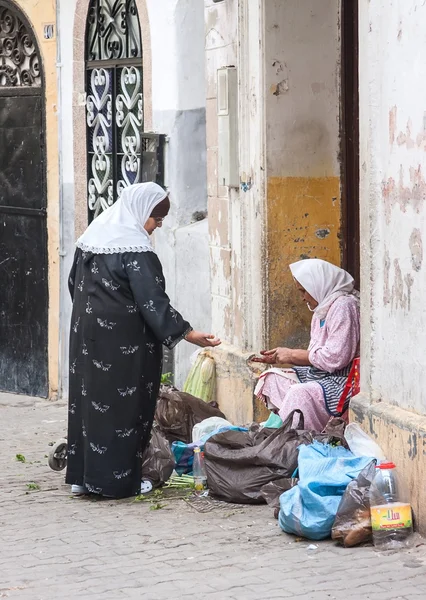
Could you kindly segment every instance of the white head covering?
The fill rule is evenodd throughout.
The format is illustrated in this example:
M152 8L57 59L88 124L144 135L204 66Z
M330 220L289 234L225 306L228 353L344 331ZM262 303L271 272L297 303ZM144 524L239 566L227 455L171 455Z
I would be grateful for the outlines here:
M144 227L153 210L168 194L157 183L149 182L150 183L135 184L125 188L122 192L121 197L110 207L98 216L89 226L84 233L77 241L76 245L82 250L99 254L110 254L124 252L136 252L153 251L150 237Z
M344 295L352 295L358 300L359 294L354 288L354 279L348 272L326 261L319 259L305 259L289 265L293 276L303 287L319 304L314 311L316 317L320 319L324 319L330 307L337 298Z

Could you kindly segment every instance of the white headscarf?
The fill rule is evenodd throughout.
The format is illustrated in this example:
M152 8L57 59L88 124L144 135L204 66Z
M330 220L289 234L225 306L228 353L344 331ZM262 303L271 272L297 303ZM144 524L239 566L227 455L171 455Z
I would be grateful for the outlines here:
M318 302L318 306L314 309L315 316L320 319L324 319L330 307L337 298L344 295L353 295L358 301L359 297L359 292L354 289L354 279L348 272L326 261L319 259L305 259L289 265L293 276L308 293Z
M110 254L124 252L135 252L154 251L149 235L144 227L153 210L168 194L157 183L149 182L150 183L135 184L125 188L122 192L121 197L110 207L98 216L89 226L84 233L77 241L76 245L82 250L99 254Z

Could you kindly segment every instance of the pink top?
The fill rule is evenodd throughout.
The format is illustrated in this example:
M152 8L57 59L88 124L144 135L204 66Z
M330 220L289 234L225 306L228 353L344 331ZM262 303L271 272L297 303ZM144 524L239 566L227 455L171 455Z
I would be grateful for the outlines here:
M309 346L309 359L312 365L320 370L332 373L348 366L359 353L360 331L360 315L359 304L352 295L338 297L330 308L325 319L321 321L314 316L311 325L311 338Z

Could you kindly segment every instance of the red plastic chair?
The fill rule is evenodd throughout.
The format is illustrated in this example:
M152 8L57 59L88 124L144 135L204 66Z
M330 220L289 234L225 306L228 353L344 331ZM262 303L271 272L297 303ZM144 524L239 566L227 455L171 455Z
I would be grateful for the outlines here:
M352 397L356 395L360 392L360 358L357 358L353 361L351 370L348 376L347 382L344 389L340 399L336 411L341 414L344 408L345 402L350 392L352 391ZM346 412L340 416L346 420L348 420L348 411L345 411Z

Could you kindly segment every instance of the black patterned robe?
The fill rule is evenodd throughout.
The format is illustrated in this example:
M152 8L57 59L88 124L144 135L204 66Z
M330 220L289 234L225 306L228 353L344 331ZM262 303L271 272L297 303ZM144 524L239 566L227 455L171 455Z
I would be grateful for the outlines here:
M161 265L155 252L95 254L77 249L69 280L69 287L73 302L70 342L70 368L67 484L85 485L86 491L116 498L127 497L139 493L141 481L141 456L149 440L161 378L162 358L162 343L171 349L191 330L190 326L172 306L165 292L165 283Z

